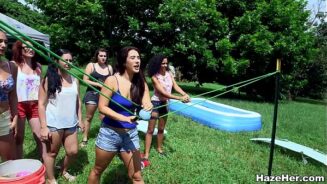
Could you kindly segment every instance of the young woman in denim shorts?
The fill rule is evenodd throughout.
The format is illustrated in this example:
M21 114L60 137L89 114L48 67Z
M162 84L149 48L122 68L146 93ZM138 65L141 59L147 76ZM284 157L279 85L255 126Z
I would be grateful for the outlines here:
M15 64L11 62L4 58L6 47L7 49L7 38L4 32L0 31L0 162L12 159L15 159L14 144L14 135L16 131L17 119L17 105L16 84L17 68Z
M112 91L103 87L101 91L105 96L109 97L109 99L101 95L99 99L99 110L104 116L96 141L96 156L95 165L91 171L88 180L88 184L98 184L100 181L101 175L117 153L120 155L128 171L128 175L133 182L134 183L144 183L141 173L141 166L139 138L136 126L134 114L131 114L136 108L132 101L137 104L142 104L145 110L150 110L152 107L148 88L141 70L141 63L139 51L136 47L124 47L119 53L117 57L117 68L118 72L113 76L108 77L105 82L105 85L114 90ZM125 108L122 108L115 103L118 103Z
M54 174L55 159L63 143L66 153L61 169L61 173L64 178L70 182L75 180L77 178L67 172L68 166L76 156L78 151L77 126L80 126L82 130L84 129L81 112L81 101L79 97L79 81L66 72L70 67L68 64L62 61L57 61L61 67L59 70L55 64L50 64L48 67L47 73L42 82L39 92L39 113L41 124L41 138L43 142L43 147L46 148L46 153L43 154L44 163L46 167L47 183L52 184L57 184ZM68 50L59 49L56 54L70 64L72 60L72 55Z
M149 122L145 140L145 150L144 154L143 159L148 159L149 157L150 150L152 139L152 137L157 120L158 120L157 146L157 151L161 156L165 156L165 154L162 147L164 138L164 131L167 120L167 116L157 119L159 117L168 113L168 108L167 104L169 99L175 99L180 100L185 103L190 101L190 97L181 89L175 81L170 71L169 70L167 57L160 55L158 55L151 58L149 62L148 69L148 74L151 78L154 89L154 93L151 99L152 103L154 107L151 114L151 118ZM176 96L171 93L173 87L181 96ZM163 106L157 109L155 109L160 106Z
M18 67L17 78L17 83L16 87L18 100L18 114L17 135L15 139L16 145L16 159L20 159L23 158L23 146L25 130L25 122L27 119L32 130L34 138L36 142L40 158L42 158L42 145L40 139L40 125L38 113L38 93L40 84L41 76L41 66L36 60L35 51L28 47L32 44L27 41L28 45L24 43L18 40L14 43L13 48L13 56L12 60L16 63Z
M107 64L107 52L105 49L101 48L95 52L94 57L93 57L91 62L86 66L85 73L88 74L83 76L83 80L89 85L91 85L99 90L101 90L102 85L88 76L89 75L100 81L104 82L106 78L112 75L113 75L113 70L111 66L112 65ZM86 109L86 115L84 125L85 123L85 130L83 134L83 138L81 143L81 147L83 147L87 145L89 130L90 132L90 126L94 115L97 108L99 97L99 93L91 88L92 87L88 87L85 94L83 101L85 105ZM104 116L100 114L100 119L101 121Z

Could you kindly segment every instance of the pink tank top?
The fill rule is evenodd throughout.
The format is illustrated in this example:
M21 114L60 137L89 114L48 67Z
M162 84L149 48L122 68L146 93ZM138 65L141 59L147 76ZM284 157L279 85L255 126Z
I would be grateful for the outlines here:
M158 73L154 75L157 78L161 85L167 93L171 94L172 90L173 83L172 78L172 76L170 72L166 71L165 75L162 75ZM154 94L151 98L152 101L165 101L169 100L169 99L160 94L155 88L154 90Z

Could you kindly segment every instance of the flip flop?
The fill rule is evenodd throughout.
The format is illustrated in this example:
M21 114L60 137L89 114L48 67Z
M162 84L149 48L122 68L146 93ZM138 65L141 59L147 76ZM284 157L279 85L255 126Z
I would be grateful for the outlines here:
M84 141L83 139L80 144L81 149L82 148L87 146L88 140Z
M72 182L76 180L76 176L73 176L67 172L66 173L62 175L64 179L65 179L70 182Z

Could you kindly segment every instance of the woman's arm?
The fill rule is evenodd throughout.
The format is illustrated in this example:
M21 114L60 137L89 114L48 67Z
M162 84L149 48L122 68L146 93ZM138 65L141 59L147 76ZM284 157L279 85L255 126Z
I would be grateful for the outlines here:
M144 94L142 100L142 105L143 109L148 110L146 111L150 111L153 107L153 104L151 102L150 94L148 86L146 82L145 83L145 89Z
M98 106L99 112L115 120L119 121L123 121L132 123L132 120L136 117L132 115L127 117L114 111L108 106L111 98L113 94L113 92L107 88L103 87L102 86L101 93L107 97L105 97L100 94ZM117 82L115 76L111 76L106 79L104 84L115 91L117 91L118 85L117 87Z
M153 85L156 90L157 91L162 95L167 98L172 99L182 100L182 97L181 96L177 96L166 92L162 86L161 85L159 80L154 76L151 77Z
M41 64L37 62L37 69L36 67L37 73L40 77L41 79L42 75L42 65Z
M18 102L16 90L17 76L17 67L15 63L11 62L9 62L10 67L14 81L14 86L13 90L9 93L9 103L11 115L12 123L11 121L10 129L14 130L14 136L16 136L17 130L16 131L18 117L17 112L17 106Z
M109 71L110 71L110 75L111 75L115 74L113 73L113 69L111 65L108 65Z
M180 99L184 102L190 102L190 98L188 94L182 90L175 80L171 73L170 73L173 84L173 87L175 91L182 95L182 99Z
M76 104L76 110L78 118L78 122L79 126L83 132L84 130L84 124L82 120L82 103L80 97L80 86L79 81L75 79L77 84L77 88L78 94Z
M46 107L48 103L48 99L47 90L48 83L47 78L45 78L44 86L42 85L43 83L43 81L41 81L41 84L39 88L38 101L38 108L39 118L41 126L41 140L45 141L51 138L51 134L47 126L46 117Z
M102 87L102 85L101 84L97 82L91 81L88 75L89 75L91 74L94 69L93 67L93 63L90 63L86 66L85 73L83 76L83 81L90 85L97 87ZM87 75L85 75L86 73Z

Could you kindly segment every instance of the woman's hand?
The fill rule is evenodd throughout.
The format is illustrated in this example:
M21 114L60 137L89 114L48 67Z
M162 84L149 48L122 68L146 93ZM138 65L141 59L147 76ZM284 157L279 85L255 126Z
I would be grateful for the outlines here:
M10 131L13 132L14 137L16 137L17 133L17 118L14 118L12 122L11 120L11 123L9 125Z
M150 103L144 103L142 106L143 109L147 111L151 111L153 107L153 105L150 101Z
M84 132L85 128L85 126L83 122L79 121L78 125L81 131Z
M138 118L135 116L130 116L126 117L127 118L123 121L133 124L137 122L136 121Z
M188 94L184 94L182 97L181 101L184 103L187 103L191 101L191 100Z
M41 141L49 141L47 140L51 139L51 133L48 128L49 127L41 127L41 132L40 133L41 137Z

